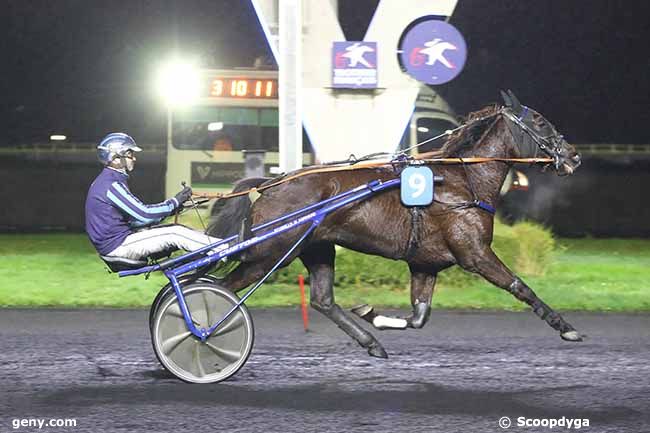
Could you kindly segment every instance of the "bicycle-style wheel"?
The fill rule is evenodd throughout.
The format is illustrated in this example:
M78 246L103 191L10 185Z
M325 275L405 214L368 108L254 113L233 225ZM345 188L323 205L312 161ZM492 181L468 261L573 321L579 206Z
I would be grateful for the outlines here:
M173 292L159 304L154 314L152 328L152 343L157 356L163 366L181 380L193 383L213 383L225 380L236 373L245 363L250 355L254 339L253 323L247 308L242 304L204 343L188 330L175 294ZM195 327L207 329L223 317L239 300L235 294L215 284L199 282L188 286L182 290Z

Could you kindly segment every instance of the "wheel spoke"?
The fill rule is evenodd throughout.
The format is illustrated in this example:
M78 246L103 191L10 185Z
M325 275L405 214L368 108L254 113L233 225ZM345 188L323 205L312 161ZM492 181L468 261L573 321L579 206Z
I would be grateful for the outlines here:
M167 313L171 316L179 318L184 320L184 317L180 309L180 307L178 303L176 303L172 305L167 309ZM195 326L200 328L202 326L192 317L191 317L192 321ZM190 315L191 316L191 312Z
M189 331L182 333L169 338L162 342L161 349L164 354L168 355L180 345L180 344L193 334Z
M212 325L213 324L211 316L210 309L207 297L207 292L203 290L202 294L206 315L206 323L208 327Z
M218 336L224 335L235 330L239 328L244 324L243 315L237 311L225 322L220 325L210 336L210 338Z
M208 341L204 342L216 355L225 360L229 362L234 362L238 361L241 357L241 352L232 350L222 349L217 347Z

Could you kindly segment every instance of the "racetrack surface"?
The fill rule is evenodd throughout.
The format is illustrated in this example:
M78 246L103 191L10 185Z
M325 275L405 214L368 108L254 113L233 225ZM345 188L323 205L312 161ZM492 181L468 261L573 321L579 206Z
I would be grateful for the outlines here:
M252 356L240 372L225 383L206 385L186 385L167 374L157 362L150 345L146 310L17 310L0 310L0 431L39 431L26 428L12 429L13 418L76 418L78 427L48 429L54 432L170 432L174 431L281 432L484 432L501 431L497 421L504 416L512 417L513 426L507 431L567 431L563 428L516 427L517 418L589 418L589 426L580 430L591 432L650 432L650 315L628 315L565 313L567 320L589 337L584 343L564 343L556 333L530 313L434 311L425 329L402 331L373 331L389 353L389 360L373 359L322 315L310 310L310 333L303 330L298 309L251 310L257 334Z

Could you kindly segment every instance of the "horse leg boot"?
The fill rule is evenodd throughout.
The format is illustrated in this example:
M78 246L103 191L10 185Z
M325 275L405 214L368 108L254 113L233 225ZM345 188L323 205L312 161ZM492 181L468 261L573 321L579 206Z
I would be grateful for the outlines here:
M407 328L408 324L407 319L387 316L382 315L375 312L373 307L367 304L364 304L353 307L350 311L374 326L377 330L385 330L389 329L396 330L403 330Z
M431 309L431 299L436 278L436 274L432 274L427 272L419 272L415 267L411 266L411 294L412 314L406 318L387 317L376 313L373 307L366 304L360 305L351 309L353 313L370 323L377 329L382 330L391 329L422 328L428 320Z
M388 357L387 353L373 335L366 331L357 323L353 320L335 303L333 290L335 249L333 244L322 244L312 246L301 253L300 258L309 272L310 280L310 303L312 307L330 319L341 329L361 345L368 350L368 354L375 357L384 358Z
M459 263L464 269L478 273L491 283L501 288L506 290L519 300L530 305L536 315L546 322L550 326L559 332L562 339L569 341L582 341L581 335L559 314L546 304L535 294L533 290L529 287L505 266L492 250L488 247L466 258Z
M417 329L422 328L427 322L429 318L431 310L431 302L437 275L436 273L422 272L413 266L410 266L411 272L411 302L413 309L412 315L406 319L409 327Z
M562 339L569 341L582 341L582 337L569 323L564 320L560 314L555 311L541 300L536 295L525 283L518 278L515 278L511 285L506 289L518 299L530 305L534 312L540 319L544 320L554 329L558 330Z

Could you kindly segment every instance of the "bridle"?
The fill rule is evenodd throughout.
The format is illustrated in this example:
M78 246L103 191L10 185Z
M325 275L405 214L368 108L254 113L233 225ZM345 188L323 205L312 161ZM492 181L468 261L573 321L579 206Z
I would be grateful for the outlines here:
M533 157L537 157L537 150L540 150L550 157L554 160L553 165L558 170L563 163L565 158L562 154L562 150L563 136L551 128L552 134L546 136L542 136L532 129L526 121L530 113L529 107L522 105L521 115L517 116L510 107L501 107L498 112L511 122L518 126L521 133L521 139L517 141L519 146L526 145L529 139L536 145ZM513 137L516 137L516 133L512 131L509 122L508 127ZM581 164L578 160L576 167ZM534 147L529 145L528 147Z
M563 136L551 128L552 134L545 136L539 134L528 124L527 120L532 110L526 106L520 105L521 109L521 115L516 115L511 106L501 106L498 110L486 115L472 119L464 123L453 129L448 130L438 135L425 140L400 152L401 155L405 155L410 150L421 146L427 143L449 136L454 132L468 128L475 124L501 115L508 119L507 125L521 152L521 147L526 147L530 148L532 154L524 157L537 158L539 149L548 156L553 159L553 164L557 170L564 163L562 153L562 148ZM513 123L518 127L519 131L514 131L510 124ZM531 141L536 146L530 146Z

